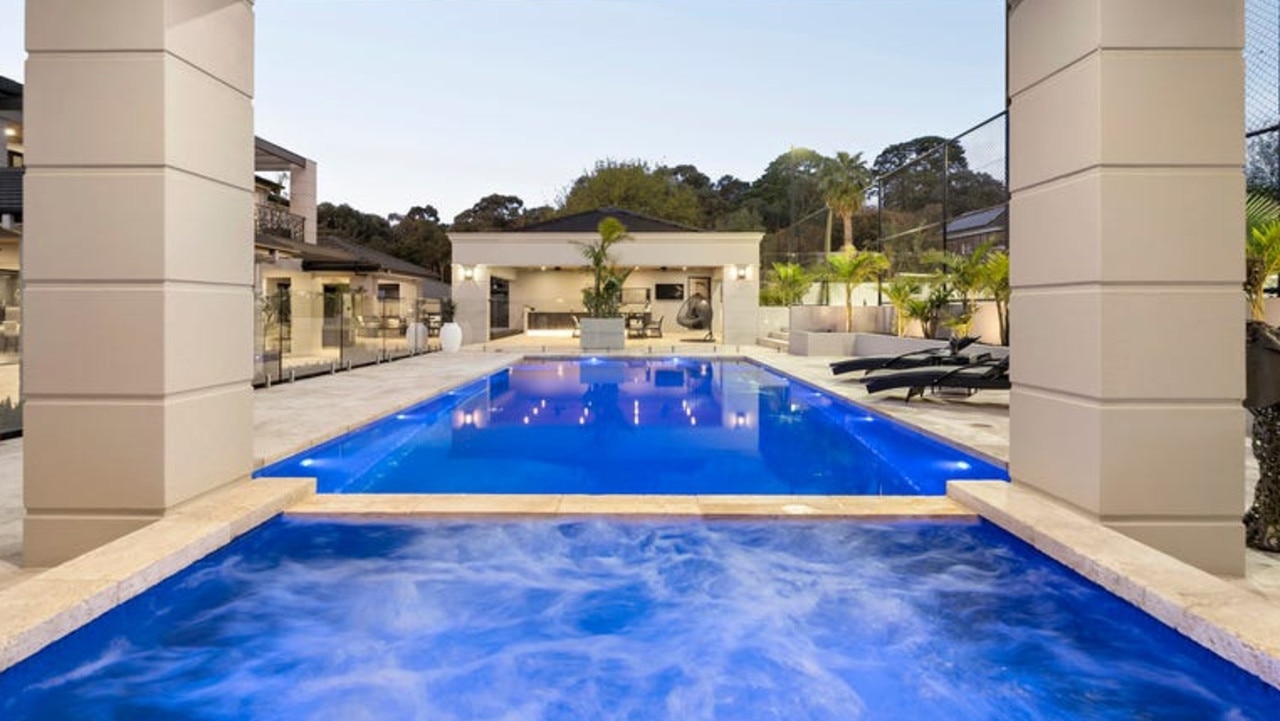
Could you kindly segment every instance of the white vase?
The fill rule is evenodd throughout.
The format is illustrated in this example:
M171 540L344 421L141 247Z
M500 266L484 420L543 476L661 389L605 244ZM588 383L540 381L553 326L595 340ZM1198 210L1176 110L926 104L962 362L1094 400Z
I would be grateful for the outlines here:
M457 352L460 348L462 344L462 331L460 326L455 322L443 323L439 334L442 350L449 353Z

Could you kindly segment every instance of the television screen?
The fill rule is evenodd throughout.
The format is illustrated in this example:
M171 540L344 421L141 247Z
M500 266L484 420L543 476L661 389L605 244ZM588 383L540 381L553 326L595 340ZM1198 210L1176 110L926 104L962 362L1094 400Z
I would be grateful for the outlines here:
M684 300L684 284L666 284L660 283L655 285L655 298L659 300Z

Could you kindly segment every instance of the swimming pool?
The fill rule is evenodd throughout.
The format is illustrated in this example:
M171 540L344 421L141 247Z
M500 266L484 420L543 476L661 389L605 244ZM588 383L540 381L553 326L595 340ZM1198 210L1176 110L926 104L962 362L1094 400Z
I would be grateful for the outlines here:
M652 719L899 719L965 721L1012 719L1216 719L1246 721L1274 718L1280 694L986 522L724 521L355 521L283 517L273 520L0 676L0 717L8 720L173 718L220 719Z
M685 359L575 359L524 362L257 471L254 476L316 477L320 493L477 493L907 495L943 495L949 479L1008 479L1006 470L815 388L744 361Z

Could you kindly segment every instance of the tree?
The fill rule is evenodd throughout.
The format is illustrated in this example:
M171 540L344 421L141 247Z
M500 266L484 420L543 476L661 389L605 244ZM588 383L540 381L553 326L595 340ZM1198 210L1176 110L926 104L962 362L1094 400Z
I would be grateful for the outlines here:
M881 204L885 209L899 211L919 211L932 204L941 205L942 199L944 157L941 146L947 144L947 139L937 136L923 136L904 142L887 146L876 158L872 167L875 174L881 181L882 193ZM953 144L948 159L952 169L968 169L962 148Z
M766 231L773 232L789 226L823 207L822 195L818 187L818 175L824 158L815 151L805 148L794 148L772 160L761 176L752 185L745 199L746 203L760 214Z
M764 285L764 301L769 305L790 306L800 304L813 283L813 277L802 265L795 263L784 263L774 262Z
M698 226L702 221L701 207L697 193L689 186L676 182L665 172L656 171L643 161L617 161L609 159L597 162L592 171L578 177L559 202L559 214L570 214L610 207L623 209L684 224Z
M960 312L946 322L958 336L967 336L971 328L975 311L972 295L982 287L986 265L994 243L989 241L980 245L969 254L965 255L949 251L931 251L925 254L927 261L936 265L939 270L938 283L950 288L960 302Z
M593 276L593 286L582 290L584 307L592 317L599 318L617 316L621 300L621 290L632 269L619 270L611 253L614 245L630 239L625 225L610 215L599 222L597 227L599 238L591 243L576 242L582 255L587 261Z
M552 219L556 216L556 211L554 207L545 205L525 210L521 220L520 227L523 227Z
M924 338L935 338L937 331L937 327L943 310L950 302L952 297L950 288L941 283L934 282L927 295L922 298L912 298L905 304L905 309L908 319L918 320L921 324L922 334Z
M482 198L471 207L455 216L450 229L458 231L502 231L511 230L521 225L524 215L524 203L519 197L510 195L491 194Z
M958 168L953 165L948 176L948 191L947 200L949 219L971 211L985 209L1008 202L1008 192L1004 183L986 173L972 171L966 168Z
M832 253L827 256L823 274L826 280L843 284L846 310L846 332L853 332L853 313L852 292L856 285L874 279L889 268L889 261L882 253L871 251L859 251L850 246L840 253Z
M823 159L818 176L818 186L829 211L841 218L843 230L843 248L846 252L854 248L853 217L862 210L865 202L865 193L872 180L870 172L862 158L861 153L850 154L844 151L838 151L834 157Z
M1247 139L1246 187L1251 194L1264 194L1274 199L1280 200L1280 132L1273 132Z
M908 323L911 319L907 311L908 304L916 298L923 288L923 284L918 277L900 274L894 277L885 287L885 296L895 310L895 335L900 337L905 335Z
M713 226L713 230L730 232L751 231L763 231L763 221L758 212L750 208L740 208L716 218Z
M1243 285L1244 291L1250 303L1251 319L1265 322L1264 286L1269 277L1280 272L1280 203L1263 194L1249 194L1246 205L1245 281Z
M374 242L387 242L391 234L390 222L381 216L362 212L345 203L337 206L326 202L317 205L317 227L319 231L331 233L364 245Z
M414 206L403 216L392 215L394 222L390 242L384 244L368 243L370 247L424 267L443 279L448 280L448 270L451 266L451 246L444 226L440 221L437 210L432 206Z
M1009 274L1009 255L1003 251L994 251L989 254L981 270L981 289L991 294L996 306L1001 344L1007 346L1009 342L1009 323L1008 308L1011 295L1011 290Z

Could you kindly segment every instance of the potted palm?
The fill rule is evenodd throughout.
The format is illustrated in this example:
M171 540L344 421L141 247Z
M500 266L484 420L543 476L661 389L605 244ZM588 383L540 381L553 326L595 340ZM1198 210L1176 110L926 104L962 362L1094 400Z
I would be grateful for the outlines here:
M883 253L872 251L859 251L848 245L843 252L828 255L823 273L827 280L843 284L845 303L845 333L853 333L853 307L852 296L855 286L877 278L880 273L889 270L890 262Z
M442 325L440 332L441 349L445 352L456 352L460 349L462 342L462 329L455 321L456 303L451 299L446 298L441 301L441 315Z
M1245 252L1246 266L1243 288L1250 305L1251 316L1246 325L1246 396L1243 403L1253 417L1252 434L1252 450L1259 463L1259 478L1251 505L1243 519L1248 547L1271 552L1280 552L1280 381L1280 333L1265 321L1264 287L1268 278L1280 271L1280 205L1267 196L1251 195L1246 206L1247 215Z
M1001 345L1007 346L1009 342L1009 318L1008 311L1011 292L1009 273L1009 255L1003 251L993 251L988 256L982 267L980 287L991 295L995 304Z
M943 324L951 328L952 336L963 337L970 334L976 309L973 294L981 288L984 279L985 267L993 245L991 241L980 245L967 255L946 251L931 251L925 254L926 260L939 268L937 283L949 287L959 304L959 309L951 317L944 320Z
M906 336L908 325L912 319L908 312L908 306L923 289L923 284L919 278L906 275L896 275L885 287L885 296L895 310L894 323L895 336L900 337Z
M762 299L766 304L788 307L802 303L804 297L812 285L813 278L804 267L796 263L784 263L774 262L769 276L762 291Z
M584 349L605 350L621 350L625 343L625 327L620 311L622 287L631 270L619 269L612 254L613 245L630 239L623 223L611 216L603 219L597 227L599 238L589 243L576 242L592 273L592 285L582 291L584 308L589 316L580 320L580 347Z

